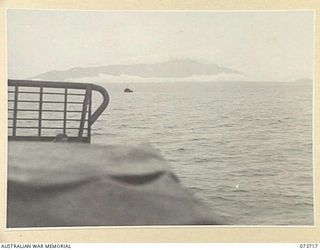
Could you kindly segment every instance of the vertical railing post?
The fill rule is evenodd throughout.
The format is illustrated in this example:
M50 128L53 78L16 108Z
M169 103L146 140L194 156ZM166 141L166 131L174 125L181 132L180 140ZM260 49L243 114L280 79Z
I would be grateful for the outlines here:
M89 99L89 109L88 113L87 128L87 133L88 141L90 144L91 140L91 116L92 100L92 88L90 88Z
M13 121L12 136L16 136L16 132L17 120L18 104L18 95L19 87L16 83L15 85L14 100L14 106Z
M84 99L82 112L81 117L79 129L78 136L78 137L80 140L83 135L83 132L86 116L89 100L90 99L91 85L89 85L86 89L85 97Z
M43 101L43 86L40 86L39 101L39 114L38 129L38 136L41 136L42 121L42 117Z
M68 94L68 89L66 88L65 87L64 103L64 111L63 126L63 134L67 135L66 134L66 130L67 114L67 110Z

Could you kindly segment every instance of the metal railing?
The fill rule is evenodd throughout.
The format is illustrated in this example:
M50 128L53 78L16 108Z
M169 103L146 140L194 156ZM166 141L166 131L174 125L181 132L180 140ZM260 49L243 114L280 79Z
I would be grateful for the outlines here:
M45 81L13 80L8 79L8 140L45 141L53 141L58 134L66 135L68 141L81 142L91 142L91 127L106 108L109 102L109 97L108 93L103 87L93 84ZM96 110L92 111L92 93L95 91L102 95L102 101Z

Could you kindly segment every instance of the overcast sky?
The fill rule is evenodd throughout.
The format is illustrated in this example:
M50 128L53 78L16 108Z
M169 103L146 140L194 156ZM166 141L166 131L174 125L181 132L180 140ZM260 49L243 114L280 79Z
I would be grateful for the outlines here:
M142 12L59 11L7 10L8 58L8 78L26 78L53 70L66 70L73 67L99 66L114 64L154 63L177 59L191 59L203 63L213 63L223 67L227 67L245 73L240 77L250 80L292 80L305 77L312 78L313 74L313 49L314 15L312 11L294 12Z

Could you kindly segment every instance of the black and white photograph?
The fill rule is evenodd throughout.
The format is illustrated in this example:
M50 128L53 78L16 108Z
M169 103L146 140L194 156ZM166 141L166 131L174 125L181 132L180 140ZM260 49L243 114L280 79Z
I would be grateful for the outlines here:
M255 226L315 226L314 205L313 120L315 30L315 12L311 10L239 10L211 11L183 10L179 11L79 10L12 9L6 9L7 93L7 173L6 196L6 228L11 229L83 227L182 226L216 227Z

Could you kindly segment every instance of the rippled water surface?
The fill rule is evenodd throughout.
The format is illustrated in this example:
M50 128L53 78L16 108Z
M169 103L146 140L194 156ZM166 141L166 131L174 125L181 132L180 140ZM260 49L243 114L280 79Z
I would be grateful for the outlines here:
M227 218L232 224L247 225L313 225L313 187L312 146L312 84L303 83L195 83L158 83L102 84L110 93L110 104L105 112L93 126L92 135L93 143L116 144L130 144L149 141L170 163L173 170L180 179L182 184L217 213ZM133 89L133 93L123 93L125 87Z

